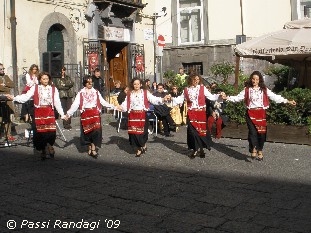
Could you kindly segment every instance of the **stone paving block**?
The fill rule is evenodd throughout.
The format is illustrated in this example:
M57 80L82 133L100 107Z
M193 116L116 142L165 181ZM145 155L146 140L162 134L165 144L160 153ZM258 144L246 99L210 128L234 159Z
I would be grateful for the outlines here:
M153 216L149 216L138 214L129 213L125 214L120 215L122 216L117 216L121 223L119 228L118 226L118 230L122 230L132 232L152 232L152 229L156 229L158 225L161 221L161 219L156 218Z
M125 213L132 213L129 207L127 207L127 205L117 207L113 207L109 206L104 203L97 203L95 204L90 206L84 209L86 215L96 215L101 216L104 218L119 218L117 217Z
M276 229L282 228L284 222L288 221L288 218L284 217L278 217L274 215L270 214L265 214L259 213L254 217L252 218L250 222L254 223L252 224L257 224L266 226L272 228L278 228Z
M242 222L236 221L228 221L224 223L219 229L234 233L243 233L248 232L255 233L259 233L265 228L264 226L255 224Z
M233 190L212 189L209 189L207 192L206 196L199 199L198 201L205 202L209 203L222 205L230 207L234 207L238 205L243 202L247 202L246 201L251 198L249 196L242 193L236 192L231 191Z
M172 209L160 206L142 202L134 202L136 203L130 202L125 208L135 213L146 216L152 216L156 218L159 218L164 219L167 214L171 214L173 211Z
M310 206L304 206L302 203L300 206L295 209L291 210L287 210L281 209L275 214L278 216L285 217L285 216L293 220L298 219L302 220L309 221L311 222L311 218L310 211L311 211Z
M242 210L238 207L236 207L225 215L224 214L223 218L234 221L244 222L248 222L252 219L257 215L257 212L253 211L246 211L248 210L240 211Z
M266 227L265 229L260 232L263 233L295 233L292 231L288 231L284 229L273 228L271 227Z
M259 203L243 202L238 207L242 210L255 211L259 213L268 214L276 214L279 210L278 208L274 207L271 206L264 203Z
M233 209L234 208L230 207L214 204L203 202L197 201L184 208L182 211L190 212L208 215L218 217L222 217Z
M159 200L154 202L154 204L159 205L165 207L174 209L179 210L186 208L188 206L190 206L196 202L195 200L188 200L184 198L182 198L166 196L167 197L163 197Z
M182 232L193 233L199 232L203 229L207 229L202 226L196 225L194 225L176 220L168 219L170 220L164 219L160 224L159 222L157 229L160 229L159 233L160 232L174 232L178 233ZM222 233L223 232L219 232L217 233ZM206 231L204 232L208 232L210 231ZM216 233L218 232L214 232Z
M193 212L179 211L177 210L172 214L168 216L166 216L165 220L172 221L179 221L182 223L187 223L192 225L196 225L205 227L216 228L223 224L226 220L225 218L221 218L209 215L194 213Z
M303 232L303 233L307 232L311 232L311 221L308 221L308 222L302 219L288 219L288 220L284 222L282 226L279 228L289 231Z

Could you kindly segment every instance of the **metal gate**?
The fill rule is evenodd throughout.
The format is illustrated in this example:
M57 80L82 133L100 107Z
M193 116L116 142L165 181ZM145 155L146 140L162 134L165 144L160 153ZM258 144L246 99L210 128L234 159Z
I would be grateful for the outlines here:
M81 64L64 64L64 66L66 69L66 74L71 78L74 83L74 91L76 95L82 87L82 76L84 75L81 75Z
M96 68L99 68L102 72L102 68L101 66L102 62L102 57L103 53L101 45L99 41L90 41L84 40L83 43L83 75L91 75L93 70Z
M130 63L129 67L131 68L130 71L130 77L133 78L137 77L144 80L145 78L145 62L144 45L142 44L131 44L129 48L130 48L130 53L129 51L130 57L129 61Z

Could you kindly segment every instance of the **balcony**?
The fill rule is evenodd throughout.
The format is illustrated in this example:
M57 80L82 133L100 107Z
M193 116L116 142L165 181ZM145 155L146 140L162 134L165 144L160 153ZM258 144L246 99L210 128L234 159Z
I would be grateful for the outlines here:
M142 0L96 0L92 1L96 4L107 3L119 4L121 5L135 7L140 8L144 8L145 6L146 5L142 3Z

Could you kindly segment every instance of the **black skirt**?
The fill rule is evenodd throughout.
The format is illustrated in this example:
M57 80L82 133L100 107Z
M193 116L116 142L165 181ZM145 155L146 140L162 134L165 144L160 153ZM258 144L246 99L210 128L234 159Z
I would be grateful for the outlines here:
M213 144L213 143L210 132L207 129L206 136L200 136L196 129L192 126L188 117L187 118L187 141L188 149L192 149L192 150L196 151L200 149L206 148L210 151Z

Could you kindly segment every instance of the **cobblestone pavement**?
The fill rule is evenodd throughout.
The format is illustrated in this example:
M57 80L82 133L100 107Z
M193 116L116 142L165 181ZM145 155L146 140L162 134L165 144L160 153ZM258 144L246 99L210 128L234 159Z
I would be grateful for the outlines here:
M24 130L22 126L16 126L19 139L12 147L0 148L0 169L1 175L0 198L0 232L13 232L10 228L15 228L15 232L179 232L197 232L220 233L228 232L281 233L311 232L311 146L276 143L266 143L264 162L252 161L247 155L247 141L243 140L223 138L216 141L212 151L206 151L206 158L190 160L187 156L186 135L186 126L181 127L174 137L170 138L149 136L148 151L141 158L136 158L129 144L126 129L116 133L115 121L111 115L104 114L103 143L99 150L100 156L97 160L86 155L86 148L79 146L80 130L77 119L73 119L73 130L64 132L67 143L59 135L55 147L56 154L54 160L41 161L26 144L26 140L22 138Z

